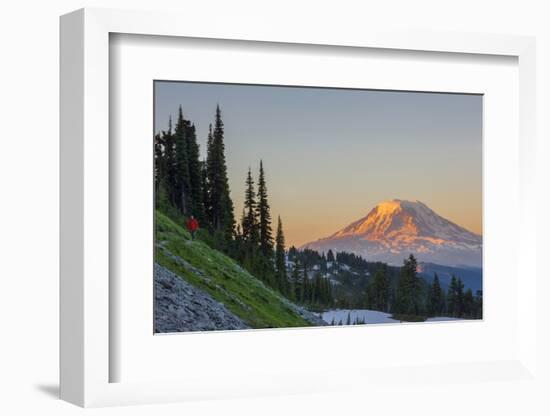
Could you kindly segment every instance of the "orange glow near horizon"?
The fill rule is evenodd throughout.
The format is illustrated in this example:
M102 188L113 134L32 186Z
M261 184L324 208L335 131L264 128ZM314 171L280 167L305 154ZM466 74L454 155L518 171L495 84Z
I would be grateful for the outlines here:
M321 197L324 191L322 187L315 192L310 188L309 193L316 194L317 198L304 201L295 198L295 190L274 190L272 185L270 189L270 201L273 220L273 229L275 230L277 216L281 215L287 248L293 245L298 247L306 243L329 236L356 221L366 216L382 199L366 198L363 203L360 196L353 193L347 195L345 189L336 190L333 198ZM460 201L450 195L445 203L445 195L440 195L432 200L416 198L399 198L413 201L420 200L436 213L446 219L478 235L482 235L481 194L480 192L478 205L473 204L469 210L460 205ZM242 209L242 199L237 196L235 208L239 220Z

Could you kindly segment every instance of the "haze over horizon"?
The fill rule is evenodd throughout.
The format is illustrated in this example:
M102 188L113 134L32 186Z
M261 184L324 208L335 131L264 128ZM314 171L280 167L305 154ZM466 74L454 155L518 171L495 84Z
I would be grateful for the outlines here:
M260 158L264 163L274 228L279 214L283 222L287 246L300 245L329 235L364 216L381 201L396 199L421 201L441 216L477 234L482 234L482 96L478 95L285 87L156 81L155 86L155 131L166 129L170 115L175 118L179 105L183 108L184 117L195 123L202 158L205 154L208 125L213 122L216 103L220 105L225 126L225 142L229 181L237 221L241 218L246 172L251 166L256 181Z

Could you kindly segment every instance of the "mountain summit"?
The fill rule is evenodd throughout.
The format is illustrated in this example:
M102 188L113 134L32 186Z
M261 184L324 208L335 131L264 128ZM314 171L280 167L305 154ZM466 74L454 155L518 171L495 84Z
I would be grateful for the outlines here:
M401 265L405 257L412 253L421 261L452 266L463 265L481 267L482 257L482 237L440 216L420 201L408 201L395 199L381 202L364 217L350 224L328 237L306 244L301 248L309 248L319 251L345 251L357 254L370 261L383 261L390 264Z

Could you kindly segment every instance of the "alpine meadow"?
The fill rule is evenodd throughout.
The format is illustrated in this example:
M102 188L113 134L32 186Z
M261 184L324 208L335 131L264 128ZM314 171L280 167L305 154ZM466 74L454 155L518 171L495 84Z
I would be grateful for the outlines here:
M482 159L482 99L481 95L193 82L154 81L154 161L155 206L154 333L345 325L389 324L483 319Z

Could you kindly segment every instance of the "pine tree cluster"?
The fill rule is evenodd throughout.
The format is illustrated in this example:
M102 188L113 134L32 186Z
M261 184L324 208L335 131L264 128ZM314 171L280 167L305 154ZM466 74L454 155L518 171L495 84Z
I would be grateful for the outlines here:
M240 222L237 226L235 234L234 256L247 270L267 284L295 302L314 308L328 307L333 301L330 281L319 273L309 273L306 260L300 264L294 263L292 270L287 263L287 258L282 220L280 215L277 219L277 225L275 239L273 236L271 210L269 202L266 174L263 163L260 159L257 180L257 187L250 167L246 176L243 209ZM317 259L320 254L311 250L306 250L302 254ZM294 247L290 249L297 251Z
M227 173L224 144L224 128L219 105L216 109L214 121L214 130L210 129L208 140L206 160L200 161L200 151L194 124L184 118L183 111L180 105L176 124L174 129L170 118L168 130L155 135L154 143L155 167L155 207L167 213L175 213L185 216L195 216L202 228L208 230L214 237L217 245L228 250L233 239L235 223Z
M325 277L317 270L310 270L306 262L295 261L293 267L290 282L290 297L297 302L306 305L311 309L324 309L329 308L334 305L334 300L332 290L332 285L329 279Z
M155 200L156 208L167 214L180 219L193 215L199 222L201 230L200 238L234 258L255 276L287 297L305 304L331 304L330 282L318 276L308 279L305 263L301 278L293 280L288 276L284 233L282 220L278 216L276 234L274 238L266 175L262 160L260 161L256 187L251 168L245 179L245 197L243 211L240 223L236 224L234 216L234 206L230 194L225 155L224 124L220 107L216 107L214 123L210 125L207 139L206 160L200 160L200 151L194 124L185 118L180 105L175 128L170 118L168 129L154 135L155 177Z
M461 279L453 275L446 294L440 283L439 276L435 272L432 283L428 284L418 276L417 270L418 266L416 258L411 254L404 262L400 270L396 284L393 284L388 274L387 266L380 267L366 289L366 297L365 308L388 312L392 312L394 316L406 320L412 320L436 316L446 316L459 318L478 319L482 317L482 292L478 291L475 296L471 288L464 291L464 284Z

